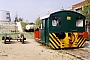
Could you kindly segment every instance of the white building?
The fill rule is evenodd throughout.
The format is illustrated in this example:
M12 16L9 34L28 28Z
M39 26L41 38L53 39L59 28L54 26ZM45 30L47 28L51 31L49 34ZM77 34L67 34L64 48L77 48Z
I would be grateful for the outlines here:
M1 10L0 11L0 22L7 22L11 21L10 12L9 11Z
M22 30L21 23L19 22L16 23L11 21L10 12L9 11L1 10L0 11L0 34L5 33L12 33L17 31L22 32Z

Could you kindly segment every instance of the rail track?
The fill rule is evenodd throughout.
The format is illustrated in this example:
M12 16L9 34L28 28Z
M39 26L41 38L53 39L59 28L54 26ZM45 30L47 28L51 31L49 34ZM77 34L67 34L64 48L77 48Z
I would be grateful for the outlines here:
M82 49L74 49L70 50L66 50L64 51L71 55L76 57L82 60L90 60L90 52L87 51Z

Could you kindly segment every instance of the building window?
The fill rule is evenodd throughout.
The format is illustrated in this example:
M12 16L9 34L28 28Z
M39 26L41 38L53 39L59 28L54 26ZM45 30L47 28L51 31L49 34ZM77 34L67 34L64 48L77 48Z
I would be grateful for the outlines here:
M80 8L76 9L76 12L81 13L81 9L83 8Z
M6 17L6 19L10 19L10 17Z
M6 15L9 15L9 13L6 13Z
M53 16L52 19L52 26L60 26L61 24L61 17L57 16Z

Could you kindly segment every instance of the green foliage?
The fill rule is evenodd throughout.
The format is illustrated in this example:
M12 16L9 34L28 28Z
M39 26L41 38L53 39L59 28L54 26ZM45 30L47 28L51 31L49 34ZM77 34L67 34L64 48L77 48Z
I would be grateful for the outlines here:
M16 15L14 22L18 22L18 17Z
M23 18L19 17L18 19L17 14L14 21L15 22L21 22L22 29L24 32L25 26L29 23L23 22ZM12 32L14 32L13 30Z
M25 26L29 23L23 22L21 22L22 29L24 32Z
M40 17L38 17L35 22L36 25L40 26Z
M23 21L23 18L19 17L19 19L17 15L16 16L14 22L18 22Z
M84 4L82 9L81 12L86 18L89 22L90 18L90 0L87 0Z
M28 39L34 38L33 37L33 33L30 33L30 35L23 33L25 38ZM7 35L7 36L11 36L13 38L17 37L17 35L18 37L20 33L10 33L8 34ZM0 34L0 40L2 40L2 36L4 36L4 34Z
M7 33L7 37L8 36L14 37L13 38L18 36L20 34L18 33ZM4 34L0 34L0 41L2 38L2 36L6 35Z
M38 27L40 27L40 17L38 17L35 22L35 26L36 24L35 29Z
M23 18L20 17L18 20L19 21L23 21Z

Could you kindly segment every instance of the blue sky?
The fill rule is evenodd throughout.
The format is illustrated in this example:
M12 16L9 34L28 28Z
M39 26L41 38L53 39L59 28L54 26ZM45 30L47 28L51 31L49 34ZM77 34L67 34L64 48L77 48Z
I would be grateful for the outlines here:
M24 21L28 20L30 22L35 22L36 18L37 20L38 15L41 17L46 16L44 15L48 14L48 10L49 11L51 12L60 10L63 6L64 9L71 9L72 5L73 5L80 2L85 1L83 0L0 0L0 10L3 10L10 11L12 21L13 21L17 13L18 17L22 17L24 20Z

